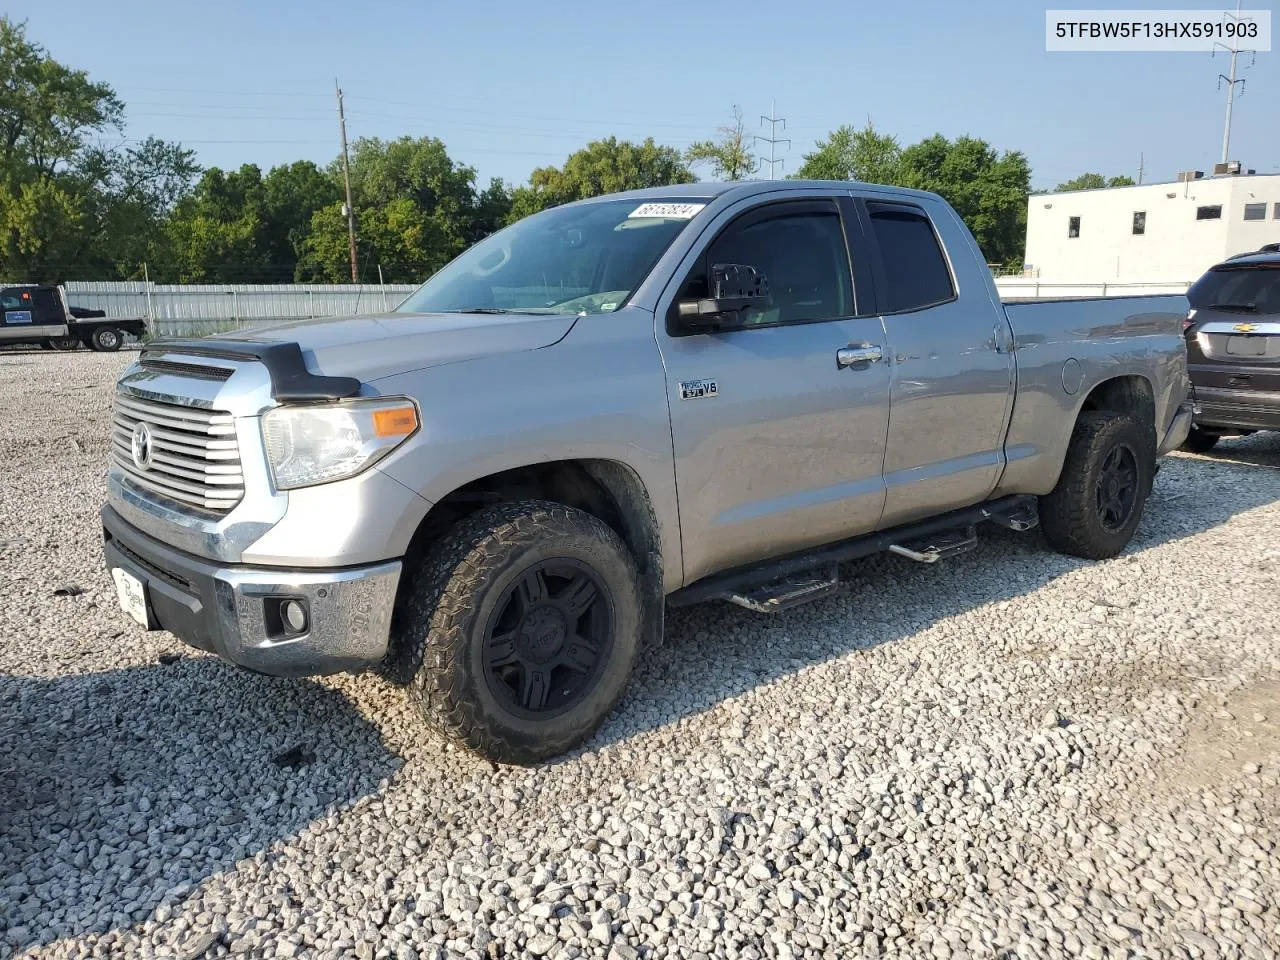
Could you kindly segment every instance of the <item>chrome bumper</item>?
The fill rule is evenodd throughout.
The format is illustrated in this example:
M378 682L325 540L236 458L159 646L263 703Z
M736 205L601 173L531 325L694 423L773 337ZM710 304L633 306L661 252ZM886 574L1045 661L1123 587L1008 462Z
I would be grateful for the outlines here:
M148 629L166 629L188 644L256 672L282 676L301 676L359 671L377 664L386 655L392 613L402 565L398 560L339 570L283 569L218 565L173 549L128 525L110 506L102 510L107 568L123 568L145 585ZM291 634L280 621L280 604L291 599L302 603L308 614L305 632Z
M1187 438L1198 406L1194 401L1184 401L1179 407L1158 449L1158 456L1164 456L1181 446Z

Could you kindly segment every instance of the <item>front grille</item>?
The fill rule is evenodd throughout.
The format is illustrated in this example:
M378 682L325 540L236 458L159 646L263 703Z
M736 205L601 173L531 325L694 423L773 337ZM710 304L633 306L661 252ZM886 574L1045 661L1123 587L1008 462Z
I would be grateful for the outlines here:
M115 397L112 432L112 458L131 484L145 491L205 511L225 514L244 497L244 481L233 417L230 413L155 400L119 389ZM151 439L151 464L145 469L139 468L133 457L132 440L136 425L141 422L147 424Z

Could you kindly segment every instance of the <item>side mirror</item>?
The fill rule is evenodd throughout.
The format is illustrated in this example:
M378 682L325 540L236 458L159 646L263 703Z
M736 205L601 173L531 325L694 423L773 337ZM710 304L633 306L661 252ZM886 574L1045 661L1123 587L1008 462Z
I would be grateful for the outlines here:
M711 268L711 297L706 299L678 301L678 314L682 322L692 325L709 327L735 325L742 322L742 313L750 308L765 309L770 303L769 283L765 274L754 266L742 264L714 264Z

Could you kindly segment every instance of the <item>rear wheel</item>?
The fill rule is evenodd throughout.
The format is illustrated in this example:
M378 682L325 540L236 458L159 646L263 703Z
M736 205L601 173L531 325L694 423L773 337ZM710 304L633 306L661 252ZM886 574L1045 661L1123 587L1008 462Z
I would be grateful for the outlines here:
M119 329L111 326L104 326L94 329L90 337L90 347L99 352L113 352L119 350L123 342L123 334Z
M639 577L631 556L618 536L605 523L582 511L545 501L527 501L490 507L464 520L428 554L410 584L397 616L396 649L412 661L400 667L414 671L409 693L430 723L447 736L496 761L527 764L575 747L598 727L622 693L636 656L641 624Z
M1186 439L1181 446L1181 450L1197 453L1205 453L1213 449L1221 438L1220 434L1209 432L1198 426L1193 425Z
M1060 552L1090 559L1104 559L1118 555L1130 541L1139 523L1155 472L1154 444L1141 419L1129 414L1106 412L1084 412L1077 423L1058 484L1052 492L1040 499L1040 519L1048 543Z

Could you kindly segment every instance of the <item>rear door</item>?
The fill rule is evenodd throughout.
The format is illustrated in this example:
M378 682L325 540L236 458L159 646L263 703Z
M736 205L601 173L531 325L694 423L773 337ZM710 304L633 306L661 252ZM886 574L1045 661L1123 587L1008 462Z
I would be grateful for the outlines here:
M980 502L993 492L1005 462L1003 443L1012 404L1014 372L1010 333L1005 315L990 299L989 281L975 245L950 211L931 211L923 204L866 198L862 205L877 252L876 285L890 351L891 407L885 462L886 503L880 526L887 527Z
M763 203L749 199L724 212L681 266L679 288L669 292L658 317L658 339L667 375L686 583L719 570L874 530L884 503L883 462L889 387L883 326L877 315L859 227L833 195ZM707 272L711 263L746 263L763 270L769 281L772 301L743 327L716 331L683 327L671 301L707 297ZM851 361L850 348L875 359Z
M1280 407L1280 263L1241 265L1228 263L1209 272L1188 291L1188 298L1194 312L1187 340L1189 372L1203 408L1203 421L1208 425L1244 427L1273 427Z

